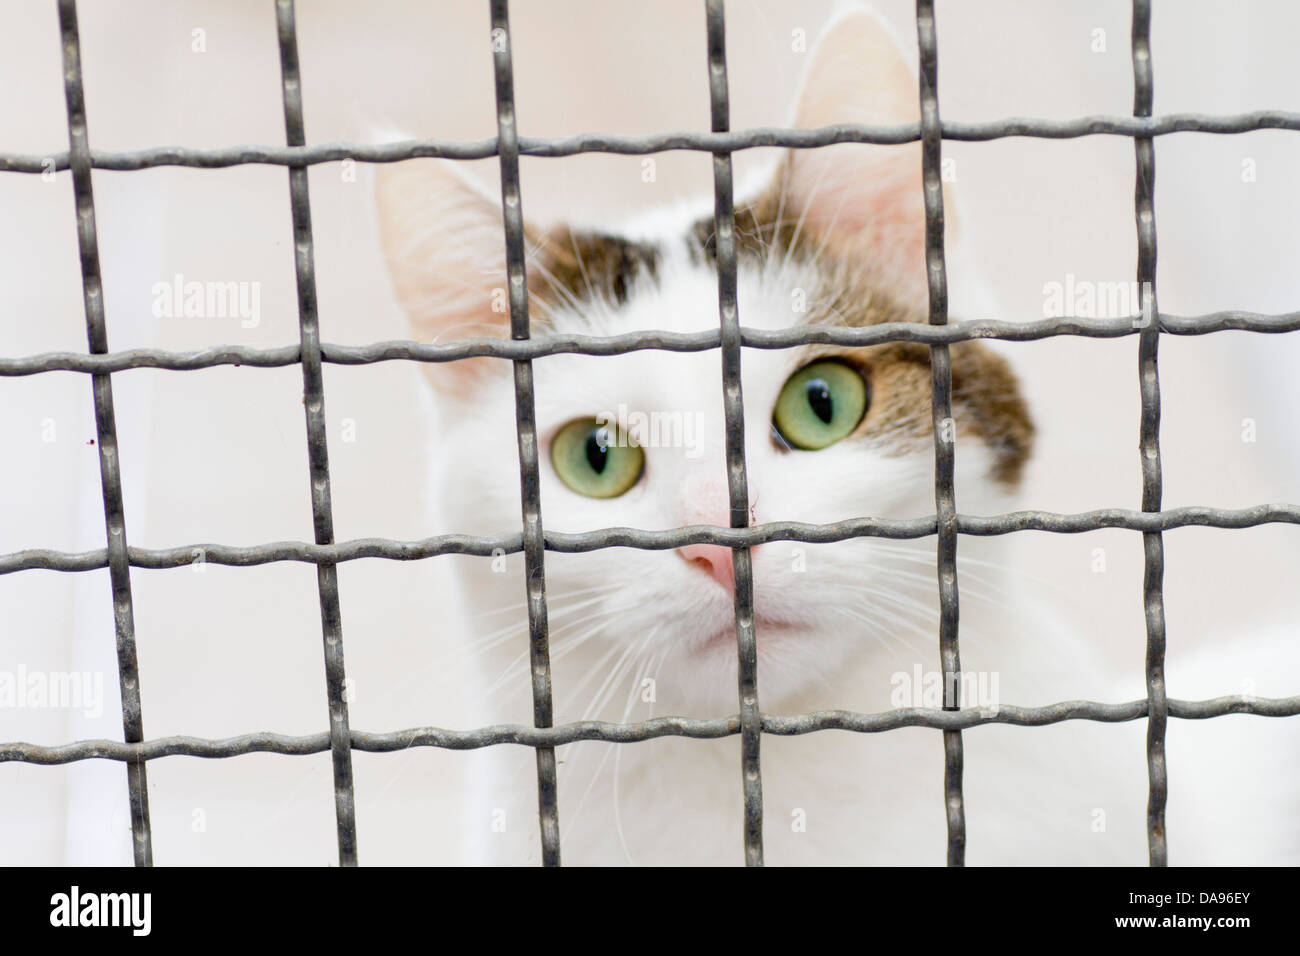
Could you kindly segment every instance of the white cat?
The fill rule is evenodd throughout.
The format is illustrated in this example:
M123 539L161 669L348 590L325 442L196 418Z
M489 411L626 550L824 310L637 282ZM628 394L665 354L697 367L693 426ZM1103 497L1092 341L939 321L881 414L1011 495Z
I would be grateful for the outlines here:
M534 361L544 523L548 531L729 525L719 352L645 351L615 356L553 355ZM751 524L790 520L818 524L858 517L914 518L934 513L929 354L925 347L896 344L865 349L745 349L742 364ZM740 322L755 329L925 320L926 293L919 146L849 146L790 151L765 189L737 199ZM586 718L626 722L667 714L715 717L737 712L731 551L701 543L673 551L618 549L545 556L557 724ZM752 549L761 706L772 714L932 705L939 658L933 537L907 541L862 538L830 544L767 543ZM984 726L965 733L965 785L970 863L1145 863L1145 723L1115 725L1075 722L1043 728ZM938 731L910 728L877 734L826 732L761 740L767 862L938 864L944 859L943 754ZM579 743L559 750L559 810L565 863L722 864L742 861L739 738L708 741L669 737L636 744ZM646 328L693 333L718 328L711 200L616 227L532 229L528 238L533 331L609 335ZM508 333L508 313L493 307L505 285L501 208L448 162L420 160L379 169L380 225L395 285L418 338L441 341ZM965 703L1040 705L1081 696L1106 679L1088 644L1036 604L1019 577L1003 573L1011 536L958 542L963 666L973 675ZM433 449L440 509L453 530L477 534L515 533L521 524L511 363L482 358L424 366L442 409ZM1034 424L1007 362L980 344L952 347L958 509L976 515L1013 510L1017 478L1032 448ZM916 81L894 39L875 19L857 12L833 22L812 55L795 125L914 122L918 114ZM468 634L440 634L451 659L469 658L482 724L531 723L522 557L463 560L463 592L473 611ZM468 859L481 862L537 862L534 755L527 748L497 747L479 755L463 821ZM1133 699L1143 692L1131 679L1107 699Z

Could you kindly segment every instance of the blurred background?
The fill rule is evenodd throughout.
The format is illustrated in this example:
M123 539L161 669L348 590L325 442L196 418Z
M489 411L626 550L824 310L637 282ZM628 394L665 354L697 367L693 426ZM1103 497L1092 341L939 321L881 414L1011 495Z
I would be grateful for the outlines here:
M93 173L110 348L194 349L221 343L265 347L298 342L287 174L281 167ZM129 540L138 547L312 539L300 369L221 368L186 373L135 369L114 375ZM315 569L289 564L132 572L146 736L224 737L262 729L304 735L327 727ZM1135 273L1132 142L1115 136L945 144L961 227L950 254L953 317L1040 319L1051 283L1131 281ZM284 143L274 6L266 0L98 0L79 5L90 144L97 151ZM486 3L298 0L298 24L308 143L423 137L482 140L496 132ZM518 122L522 136L709 129L703 6L696 0L520 0L512 8ZM1299 308L1300 135L1261 131L1238 136L1172 135L1156 140L1160 308L1177 315L1236 308L1278 313ZM1161 341L1165 504L1231 507L1300 499L1299 337L1227 333ZM940 110L946 121L1131 113L1128 4L1121 0L939 0ZM1300 693L1300 675L1273 666L1267 639L1295 641L1300 534L1285 526L1239 531L1183 529L1166 534L1170 695ZM260 755L212 761L173 756L148 765L156 862L162 864L262 862L325 865L337 861L329 758ZM1023 506L1065 512L1139 505L1137 340L1060 339L1003 346L1022 374L1041 432ZM425 725L464 727L469 708L447 649L458 625L446 572L454 557L415 562L352 561L339 569L353 728L378 731ZM412 539L456 529L427 507L427 458L436 440L436 415L411 364L325 368L336 536ZM89 376L51 373L0 380L0 554L37 546L73 551L103 547L104 532ZM1284 0L1156 3L1153 30L1156 113L1300 110L1299 7ZM0 670L102 672L106 697L101 716L68 709L0 709L0 739L50 743L121 735L108 574L26 571L0 577ZM86 348L70 174L0 174L0 353L9 357ZM130 863L125 773L120 763L84 761L54 768L0 763L0 863ZM334 162L310 170L322 339L354 344L408 335L380 256L369 168ZM362 863L456 861L461 837L448 797L477 756L426 751L354 756ZM1109 530L1076 536L1016 535L1017 561L1116 652L1131 697L1142 696L1141 537ZM642 181L640 157L523 158L524 211L535 220L606 220L712 190L706 154L661 154L654 183ZM787 124L806 55L835 5L824 0L733 0L727 4L732 128ZM0 151L42 155L68 149L56 5L32 0L8 6L0 41ZM154 286L188 280L248 283L259 290L258 317L156 317ZM1204 757L1224 764L1226 814L1249 798L1251 773L1229 746ZM909 0L877 0L876 8L916 55ZM1217 655L1211 680L1187 663L1208 647ZM756 151L737 157L743 171L773 159ZM1228 718L1246 735L1260 718ZM1175 763L1170 829L1179 809ZM492 183L495 159L474 166Z

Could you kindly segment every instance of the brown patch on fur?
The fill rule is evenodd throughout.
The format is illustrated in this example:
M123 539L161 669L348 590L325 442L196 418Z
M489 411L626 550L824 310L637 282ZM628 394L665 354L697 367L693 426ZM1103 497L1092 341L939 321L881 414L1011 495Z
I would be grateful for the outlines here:
M1035 427L1010 363L978 341L952 343L950 351L953 415L958 434L973 434L989 447L996 459L990 476L1010 489L1018 484L1033 447ZM933 441L931 348L921 343L897 342L857 349L840 349L830 346L814 346L812 350L817 357L841 357L866 371L872 391L870 407L856 435L886 435L908 447ZM923 323L925 318L870 288L868 278L851 264L839 263L838 268L827 263L828 277L834 292L809 302L808 324L866 327L887 323Z
M582 302L599 295L617 307L625 302L633 285L642 278L655 279L658 273L661 252L653 245L629 240L608 234L573 230L567 227L557 227L540 237L541 250L549 276L538 276L539 292L558 285L560 295Z
M863 327L890 322L922 322L924 317L899 305L866 261L835 247L825 247L822 237L800 229L797 219L782 220L782 190L788 168L784 164L773 188L735 209L735 231L738 257L761 267L771 256L816 259L827 292L809 303L808 323ZM1005 359L975 341L950 345L953 412L958 433L975 435L991 449L995 460L990 477L1008 487L1016 486L1032 449L1035 429L1014 374ZM930 347L918 343L898 342L858 349L812 346L804 352L811 358L838 357L866 371L871 391L869 410L854 437L886 437L908 451L932 442ZM537 237L539 254L551 276L542 279L539 269L530 269L530 290L545 300L545 286L555 285L581 303L599 294L615 305L624 303L633 284L641 277L656 278L660 254L656 247L605 234L559 228ZM717 249L713 217L695 222L689 236L698 261L715 262Z
M965 408L971 416L972 428L994 452L995 460L992 477L1010 488L1018 484L1033 447L1035 427L1014 372L1004 358L978 342L954 343L949 349L952 371L953 402L960 408Z
M903 307L889 294L885 277L875 276L871 263L838 248L825 246L821 237L800 229L796 220L779 221L784 165L775 187L735 210L737 256L761 265L772 256L819 259L816 268L826 282L818 299L810 298L807 324L864 327L893 322L924 322L924 316ZM992 450L995 460L991 477L1009 488L1018 484L1033 445L1035 427L1010 364L982 344L968 341L950 345L953 411L958 432L976 435ZM867 372L871 393L869 409L855 436L887 436L906 449L933 442L930 347L919 343L897 342L860 349L813 346L805 353L812 358L840 357ZM712 217L694 224L691 235L702 261L716 262L716 236Z
M1017 486L1034 443L1035 427L1013 371L1005 359L975 341L950 345L953 415L958 435L969 434L979 438L994 454L991 478L1009 488ZM918 449L933 442L931 349L925 344L910 342L896 342L859 349L841 349L830 346L815 346L808 351L813 359L839 358L863 370L871 388L868 411L853 437L883 438L898 444L901 451Z

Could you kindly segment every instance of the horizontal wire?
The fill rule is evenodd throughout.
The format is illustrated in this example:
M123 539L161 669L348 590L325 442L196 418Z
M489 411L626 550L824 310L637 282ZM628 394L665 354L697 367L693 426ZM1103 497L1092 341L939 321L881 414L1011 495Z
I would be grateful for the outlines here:
M244 567L287 561L328 564L371 558L405 561L452 554L493 557L522 551L521 533L493 536L446 534L408 541L383 538L364 538L324 545L290 541L244 546L201 543L162 549L128 547L130 566L146 569L163 569L206 564ZM620 547L648 550L669 550L701 542L736 548L776 541L830 543L855 538L915 539L936 535L936 518L932 515L911 519L858 518L832 523L773 522L740 528L700 525L656 531L617 527L577 533L544 531L546 550L559 553L579 553ZM1072 514L1027 510L991 516L955 515L957 534L991 536L1030 531L1071 534L1111 529L1152 532L1191 527L1238 529L1271 524L1300 524L1300 504L1274 503L1239 509L1189 506L1154 512L1112 508ZM78 552L33 548L0 555L0 574L36 569L73 572L97 570L107 565L106 548Z
M97 170L130 171L161 167L224 168L245 165L311 166L350 159L370 163L391 163L417 158L482 159L497 156L498 140L493 137L474 141L421 139L379 144L338 142L296 147L249 145L213 148L159 147L130 151L91 150L91 166ZM813 148L842 143L901 144L920 141L920 123L891 126L841 124L806 130L766 127L722 133L684 131L644 135L584 134L558 138L520 137L519 155L556 158L591 153L638 155L670 151L731 152L760 147ZM1062 120L1014 117L995 121L941 123L941 135L944 140L976 142L1018 137L1042 139L1070 139L1096 135L1143 137L1185 132L1236 134L1264 130L1300 130L1300 112L1265 110L1235 114L1217 115L1189 112L1146 118L1098 115ZM44 154L0 153L0 172L45 173L69 169L68 151Z
M352 750L379 753L402 751L416 746L463 751L504 744L534 747L555 747L581 741L632 743L663 737L715 739L740 733L739 716L705 719L666 716L628 724L587 720L545 728L514 724L459 730L426 727L390 732L351 731ZM1002 706L948 711L926 708L908 708L868 714L841 710L823 711L796 716L762 715L762 732L783 737L833 730L875 734L907 727L959 730L985 725L1043 726L1077 719L1115 724L1147 717L1146 699L1125 702L1067 701L1038 707ZM225 758L261 752L297 756L327 752L331 744L327 732L298 736L259 732L221 739L173 736L131 744L107 740L86 740L65 744L0 743L0 762L55 765L95 758L134 762L170 756ZM1170 717L1199 720L1237 714L1279 718L1300 715L1300 697L1268 698L1235 695L1195 701L1167 700Z
M694 333L677 333L653 330L602 336L578 334L552 334L521 340L480 337L444 344L397 340L355 346L321 343L322 362L343 365L363 365L389 361L447 362L476 357L494 357L517 362L557 354L607 356L645 350L696 352L720 347L720 330L712 329ZM898 322L861 327L807 325L775 330L741 328L741 345L748 348L781 349L813 344L859 347L902 341L933 345L975 340L1034 341L1060 336L1115 338L1138 334L1144 326L1136 316L1116 319L1050 318L1023 323L994 320L966 321L943 326ZM78 352L53 352L17 358L0 358L0 376L23 376L56 371L99 373L145 368L179 371L225 366L284 367L300 362L300 345L263 348L223 345L190 351L169 351L147 348L92 355ZM1300 311L1273 315L1236 310L1229 310L1193 316L1160 315L1160 331L1175 335L1199 335L1227 331L1282 333L1300 330Z

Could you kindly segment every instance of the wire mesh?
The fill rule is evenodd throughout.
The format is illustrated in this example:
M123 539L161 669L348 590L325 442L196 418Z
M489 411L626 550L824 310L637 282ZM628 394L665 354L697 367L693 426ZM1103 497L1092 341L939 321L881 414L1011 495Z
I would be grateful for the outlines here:
M1228 330L1279 333L1300 330L1300 312L1271 315L1232 310L1184 318L1159 312L1155 291L1154 137L1180 132L1234 134L1263 129L1300 130L1300 114L1266 110L1224 117L1190 113L1154 117L1149 0L1132 0L1133 116L1050 121L1018 118L986 123L943 123L938 111L938 62L933 0L916 0L921 122L892 127L838 125L811 130L769 129L730 131L723 0L705 0L712 132L532 139L517 135L507 0L490 0L498 136L474 143L422 140L376 146L348 143L306 146L293 0L275 0L287 145L96 152L88 144L75 0L58 0L70 150L55 157L1 154L0 172L72 171L89 351L0 358L0 376L73 370L92 377L106 533L106 547L81 552L29 549L0 555L0 575L35 569L77 572L109 569L122 701L123 741L85 740L55 746L0 742L0 761L52 766L90 759L118 760L127 766L135 864L152 865L146 763L165 756L223 758L258 752L303 755L331 751L340 865L358 861L351 751L394 752L417 746L462 750L510 744L535 748L543 865L561 863L555 748L584 739L623 744L660 737L741 738L744 860L750 866L763 863L761 735L793 736L829 730L876 733L907 727L933 728L943 733L949 865L965 862L965 813L962 795L962 730L992 723L1036 727L1074 719L1113 723L1147 718L1148 846L1152 866L1167 864L1165 734L1168 718L1205 719L1232 714L1280 717L1300 715L1300 696L1272 699L1240 695L1193 701L1168 698L1164 684L1163 532L1182 527L1246 528L1275 523L1300 524L1300 505L1278 503L1233 510L1204 507L1161 508L1159 341L1161 334L1199 335ZM957 538L1037 531L1067 535L1109 528L1143 534L1147 696L1128 702L1066 701L1044 706L960 707L948 679L942 708L906 708L870 714L836 710L778 717L759 710L750 547L773 540L823 543L859 537L936 538L940 616L939 647L944 673L959 674ZM289 169L300 343L273 348L222 346L187 352L141 349L110 352L100 279L91 171L166 167L221 168L249 164L282 165ZM940 161L943 140L986 141L1015 136L1055 139L1114 134L1135 140L1135 206L1142 313L1129 319L948 322ZM511 328L510 340L482 338L437 345L404 340L345 347L319 341L307 168L344 159L380 163L426 157L500 160ZM742 327L737 309L731 154L767 145L804 149L842 143L900 144L920 141L922 149L930 323L764 331ZM641 154L681 149L713 154L719 330L685 334L651 331L612 336L530 335L519 156L561 157L591 152ZM230 364L265 367L302 366L315 540L246 546L207 544L148 550L127 544L110 375L137 367L184 371ZM334 541L324 413L323 363L354 365L391 361L445 362L486 355L513 363L520 467L522 531L495 537L448 534L410 541L376 538ZM686 352L720 350L732 527L694 526L664 531L610 528L577 534L543 529L531 361L550 354L616 355L644 349ZM750 525L741 392L742 349L778 349L817 343L857 347L900 341L928 344L931 352L936 504L934 516L902 520L865 517L820 526L784 521ZM985 517L957 514L953 481L954 447L943 435L951 409L950 344L973 340L1034 341L1061 335L1095 338L1138 336L1142 510L1106 509L1077 514L1025 511ZM585 721L553 726L544 554L619 547L664 550L706 541L733 551L739 711L727 718L664 717L633 723ZM187 567L197 547L209 563L245 567L287 560L317 565L330 729L301 737L262 732L222 739L144 737L129 570ZM525 559L534 726L499 725L463 730L422 727L383 734L354 730L348 723L337 564L360 559L420 560L446 554L491 555L523 552Z
M334 537L314 259L307 168L298 166L289 168L303 383L315 543L329 545ZM328 561L317 564L318 590L322 624L340 865L356 865L355 796L353 782L340 605L336 566ZM303 107L293 0L277 0L276 10L286 135L289 146L305 145Z
M945 711L959 710L957 690L961 669L958 637L959 621L959 590L956 562L957 537L955 527L955 431L951 426L952 373L948 344L942 342L930 346L932 423L935 454L935 491L938 583L940 603L939 640L944 692L942 706ZM941 131L938 98L938 59L933 0L918 0L916 18L918 37L926 264L930 326L945 326L948 321L947 280L944 241L944 215L941 173ZM964 866L966 836L965 809L962 788L964 753L960 729L943 730L944 761L944 795L948 836L947 861L950 866Z
M514 362L514 380L523 526L522 543L524 554L534 721L535 728L550 728L553 720L548 624L544 570L545 544L541 512L539 466L532 367L529 359ZM491 13L504 228L506 233L507 279L512 340L528 340L530 333L525 258L525 239L519 176L519 157L514 106L512 57L507 0L492 0ZM560 844L556 758L553 747L543 746L536 749L539 813L543 866L559 866Z
M92 378L107 545L106 556L112 591L124 740L131 744L144 739L123 497L111 377L101 372ZM102 354L108 351L106 319L103 300L75 0L61 0L59 7L72 178L78 219L78 241L89 352ZM146 766L142 760L127 765L135 864L147 867L152 861Z
M1165 752L1168 705L1164 681L1165 627L1163 587L1164 549L1161 531L1143 532L1144 564L1143 595L1147 637L1145 669L1148 709L1147 758L1149 787L1147 832L1149 860L1154 867L1167 865L1165 810L1167 795ZM1139 379L1141 400L1140 443L1143 512L1160 511L1163 486L1159 440L1161 395L1158 372L1159 327L1148 323L1139 334ZM1155 145L1149 136L1135 137L1135 212L1138 246L1137 278L1141 292L1142 316L1157 312L1156 281L1157 240L1154 207ZM1153 80L1150 47L1150 0L1133 0L1131 46L1134 82L1134 116L1150 116L1153 103Z

